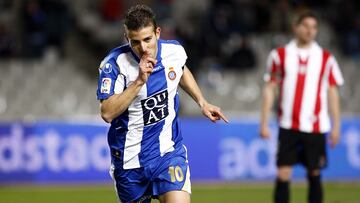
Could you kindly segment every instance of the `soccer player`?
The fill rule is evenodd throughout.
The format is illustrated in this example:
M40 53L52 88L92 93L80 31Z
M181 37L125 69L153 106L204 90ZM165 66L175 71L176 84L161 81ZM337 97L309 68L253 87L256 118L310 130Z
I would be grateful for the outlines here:
M177 41L160 39L161 29L157 26L153 11L145 5L137 5L129 9L124 17L125 37L129 43L111 50L102 62L99 69L100 73L98 84L97 96L100 101L101 115L104 120L111 124L108 134L108 143L110 148L112 165L110 172L114 179L117 193L121 202L150 202L152 197L156 197L162 202L170 203L175 202L190 202L190 175L186 149L183 144L181 131L178 119L179 103L178 86L185 90L197 103L206 117L215 122L221 119L228 122L219 107L210 104L203 96L191 72L185 64L187 57L185 50Z
M308 203L320 203L323 199L323 191L321 183L321 175L320 170L327 164L326 149L326 142L325 133L330 132L329 137L332 148L339 142L340 124L340 114L338 86L343 84L343 78L338 65L333 55L328 51L321 48L314 40L317 34L318 20L314 14L309 11L299 15L293 27L295 38L286 45L271 51L267 63L267 71L265 75L265 84L263 90L263 100L260 133L263 138L269 138L270 132L268 125L269 115L274 102L277 87L279 87L278 108L279 135L278 139L277 164L278 168L274 194L274 202L281 203L289 202L290 196L289 191L289 187L292 171L292 166L297 163L302 163L307 170L308 190ZM332 118L332 129L330 123L329 110Z

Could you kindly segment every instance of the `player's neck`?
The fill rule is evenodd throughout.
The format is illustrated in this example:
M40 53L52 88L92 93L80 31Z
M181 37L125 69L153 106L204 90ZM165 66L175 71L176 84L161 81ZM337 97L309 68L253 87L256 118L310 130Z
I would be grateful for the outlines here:
M296 42L297 47L301 49L306 49L310 48L310 47L312 43L312 41L310 41L308 42L297 39Z

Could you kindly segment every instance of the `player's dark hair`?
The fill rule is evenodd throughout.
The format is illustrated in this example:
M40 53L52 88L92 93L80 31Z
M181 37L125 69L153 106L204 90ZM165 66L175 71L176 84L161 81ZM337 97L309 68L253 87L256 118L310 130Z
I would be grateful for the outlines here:
M312 18L316 20L318 22L319 20L317 16L314 12L308 10L303 12L302 12L296 16L298 17L295 18L295 25L298 25L302 23L304 19L308 18Z
M151 23L154 27L154 31L157 27L157 24L155 19L155 15L151 8L145 5L135 5L128 10L125 16L125 20L124 24L128 30L131 30L136 31L140 29L149 26Z

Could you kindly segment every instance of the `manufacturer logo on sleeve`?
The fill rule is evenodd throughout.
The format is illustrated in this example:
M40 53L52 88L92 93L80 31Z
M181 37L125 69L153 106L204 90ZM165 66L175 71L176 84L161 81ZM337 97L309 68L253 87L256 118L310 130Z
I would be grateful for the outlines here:
M106 63L103 69L104 72L106 73L110 73L112 70L112 65L110 63Z
M101 93L105 93L109 94L110 92L111 82L112 82L111 78L103 78L102 80L101 89Z
M168 106L168 94L167 90L164 90L141 101L142 108L143 112L143 116L144 124L145 126L153 124L158 122L164 119L169 115Z

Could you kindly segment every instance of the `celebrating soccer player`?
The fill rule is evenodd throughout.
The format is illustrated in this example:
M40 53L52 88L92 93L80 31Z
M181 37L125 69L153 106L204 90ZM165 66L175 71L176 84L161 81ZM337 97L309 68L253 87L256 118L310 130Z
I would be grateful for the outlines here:
M221 119L227 122L228 121L219 108L207 102L203 96L191 72L185 64L187 57L185 50L177 41L160 39L161 29L157 26L153 12L148 6L138 5L129 9L125 17L125 37L129 43L112 50L102 62L100 66L100 74L98 85L97 96L101 103L101 115L104 120L111 124L108 134L108 143L110 148L112 161L111 174L115 182L117 194L122 202L150 202L152 197L156 197L162 202L171 203L190 202L190 175L186 149L183 144L180 126L178 121L179 103L178 86L180 85L195 101L200 107L204 115L214 122Z

